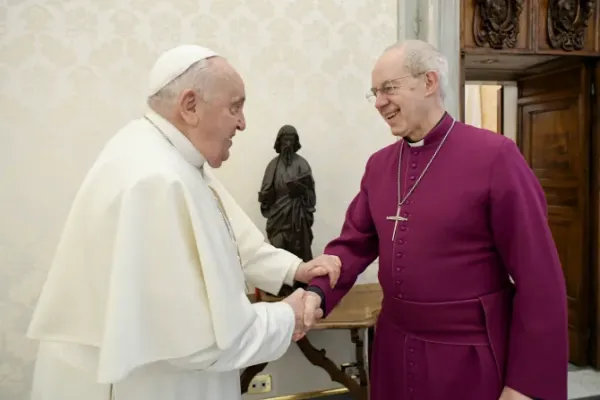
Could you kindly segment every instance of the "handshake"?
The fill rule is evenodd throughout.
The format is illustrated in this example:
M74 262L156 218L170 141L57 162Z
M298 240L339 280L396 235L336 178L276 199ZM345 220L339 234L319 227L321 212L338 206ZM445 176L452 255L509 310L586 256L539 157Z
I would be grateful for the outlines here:
M282 301L290 305L294 311L296 324L292 340L297 341L303 338L309 330L313 328L317 321L323 317L323 312L320 307L321 303L321 298L315 293L306 291L303 289L298 289Z

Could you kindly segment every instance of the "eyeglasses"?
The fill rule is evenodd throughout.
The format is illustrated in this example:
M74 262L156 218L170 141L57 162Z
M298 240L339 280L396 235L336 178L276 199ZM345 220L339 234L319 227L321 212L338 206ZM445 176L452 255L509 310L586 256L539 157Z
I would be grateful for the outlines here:
M375 103L378 92L386 96L395 94L393 93L402 86L392 83L410 77L414 77L422 74L414 75L410 74L396 78L395 78L386 82L379 88L372 88L367 92L366 96L367 100L371 103Z

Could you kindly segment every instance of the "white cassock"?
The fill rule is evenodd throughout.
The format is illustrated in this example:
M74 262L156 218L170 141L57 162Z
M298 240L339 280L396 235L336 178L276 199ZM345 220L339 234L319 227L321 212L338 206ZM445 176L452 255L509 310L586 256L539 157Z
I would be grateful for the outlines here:
M257 287L276 294L284 281L290 283L301 260L293 255L267 244L262 234L209 171L199 172L205 159L180 132L155 113L149 112L146 117L131 122L108 143L85 179L74 203L27 335L40 342L32 393L32 400L240 400L239 369L255 364L276 360L285 353L290 344L295 323L293 309L285 303L250 303L246 296L245 279ZM240 264L235 244L209 184L218 192L234 231L244 268Z

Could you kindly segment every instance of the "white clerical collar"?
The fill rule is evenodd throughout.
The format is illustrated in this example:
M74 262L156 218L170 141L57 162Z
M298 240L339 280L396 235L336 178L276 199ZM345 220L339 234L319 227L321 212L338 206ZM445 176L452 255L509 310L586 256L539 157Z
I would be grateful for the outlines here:
M188 162L194 166L201 169L206 161L205 157L198 151L184 134L168 121L153 110L149 109L144 116L150 120L150 121L166 138L181 155Z
M410 142L406 141L407 144L411 147L420 147L424 145L424 139L421 140L417 142Z

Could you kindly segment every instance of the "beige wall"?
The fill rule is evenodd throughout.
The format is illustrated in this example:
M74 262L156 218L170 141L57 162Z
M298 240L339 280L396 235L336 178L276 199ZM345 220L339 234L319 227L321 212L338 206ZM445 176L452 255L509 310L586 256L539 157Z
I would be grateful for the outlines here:
M230 59L246 80L248 129L236 137L232 159L217 173L260 228L265 226L255 200L264 168L274 153L272 145L279 126L293 123L299 130L303 147L301 151L314 168L318 196L314 248L318 255L328 240L338 233L347 205L358 188L365 161L372 152L393 141L384 125L364 97L374 59L396 36L396 0L313 1L247 0L135 0L125 1L13 0L0 4L0 182L2 186L0 242L0 400L26 400L36 348L24 335L69 207L79 185L102 146L121 125L144 112L143 93L146 74L154 58L165 48L184 42L193 42L214 48ZM293 346L285 356L266 370L274 376L272 396L335 387L325 373L310 366ZM338 363L353 361L353 352L347 332L322 332L309 335ZM376 270L368 270L366 281L375 279Z

